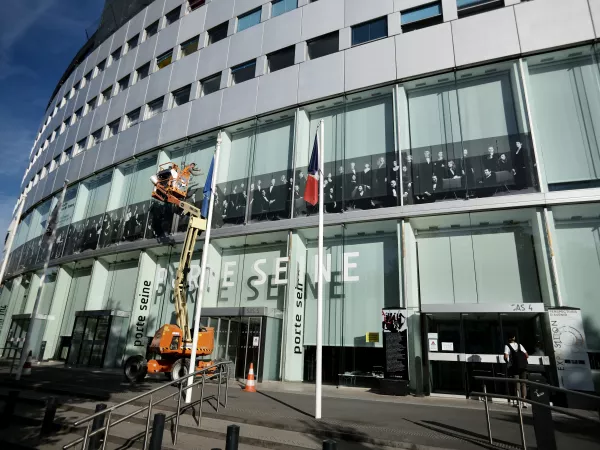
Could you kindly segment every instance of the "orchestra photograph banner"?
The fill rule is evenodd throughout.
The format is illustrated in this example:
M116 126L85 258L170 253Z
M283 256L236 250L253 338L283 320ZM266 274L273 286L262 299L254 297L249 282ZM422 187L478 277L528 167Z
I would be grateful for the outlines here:
M385 357L384 370L384 378L405 381L409 381L409 369L407 311L406 309L388 308L381 309L382 319L383 344Z

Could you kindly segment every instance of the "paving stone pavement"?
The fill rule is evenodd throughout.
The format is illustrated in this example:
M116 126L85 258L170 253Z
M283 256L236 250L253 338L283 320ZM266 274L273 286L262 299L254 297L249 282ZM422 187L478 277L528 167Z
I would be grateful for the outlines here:
M313 418L314 406L313 386L303 384L277 383L258 384L258 394L243 393L238 383L229 383L227 408L220 407L216 412L216 398L209 399L204 405L202 426L199 431L190 411L182 416L180 437L177 448L210 448L200 443L211 439L223 447L225 428L230 423L240 424L243 445L255 448L317 449L324 438L333 437L344 444L341 449L363 450L372 448L469 449L489 448L483 403L460 398L445 398L387 397L355 388L324 387L323 419L318 421ZM53 393L64 404L61 408L62 419L66 422L93 412L94 405L101 401L110 405L132 398L164 383L164 379L148 380L142 384L134 386L122 382L122 375L115 371L91 371L50 367L34 367L32 376L22 382L23 396L39 400ZM555 415L556 432L559 448L599 449L600 435L599 427L582 423L560 415ZM520 442L516 411L502 403L491 405L492 431L499 444L492 448L519 448ZM140 416L126 422L128 426L111 430L111 438L127 440L138 426L143 433L144 418ZM531 414L527 411L524 417L526 438L530 448L536 448ZM0 370L0 397L14 385ZM118 413L124 415L147 404L147 398L125 407ZM177 410L174 398L161 404L160 409L168 413ZM215 385L207 385L206 393L216 397L217 389ZM166 449L171 445L166 437L163 444ZM195 389L194 399L199 399L199 392ZM176 392L175 388L166 388L170 392ZM226 396L223 388L221 400ZM120 442L110 442L118 446Z

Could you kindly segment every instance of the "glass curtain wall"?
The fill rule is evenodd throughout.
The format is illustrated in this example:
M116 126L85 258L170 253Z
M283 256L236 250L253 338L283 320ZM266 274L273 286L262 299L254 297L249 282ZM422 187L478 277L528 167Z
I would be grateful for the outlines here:
M157 153L136 159L117 167L114 172L110 194L107 206L107 211L103 218L102 231L99 240L99 247L102 248L125 241L132 241L144 237L150 205L151 186L149 182L150 177L156 173Z
M38 253L45 253L40 251L43 239L43 235L45 231L48 217L52 203L52 199L50 199L35 208L29 215L29 229L27 234L26 241L23 246L22 252L19 265L22 268L29 267L37 263Z
M108 266L108 274L103 296L103 310L114 310L131 312L135 296L138 268L139 253L135 252L127 254L114 256Z
M294 111L288 111L272 116L262 118L257 120L255 135L255 146L252 161L250 185L248 192L240 192L237 197L240 205L245 205L250 198L249 217L251 222L270 220L289 219L291 212L293 155L295 131Z
M596 361L600 364L600 314L598 314L598 298L597 293L600 286L600 203L590 204L556 206L551 208L549 215L553 217L555 242L557 253L557 261L561 287L565 306L576 307L581 309L588 350L594 352Z
M80 183L79 190L71 225L70 224L67 240L63 252L63 256L80 253L86 250L91 250L96 249L99 239L103 222L103 216L108 202L111 186L113 170L111 169Z
M75 207L77 199L78 185L67 188L63 204L57 216L56 231L56 238L51 257L53 259L63 256L64 248L66 244L69 228L75 211Z
M558 190L583 187L600 187L600 91L597 47L588 46L528 57L526 61L532 122L535 128L536 140L542 161L544 174L550 190Z
M200 172L199 174L194 176L188 191L188 201L200 209L203 201L203 190L215 150L216 142L216 134L211 134L195 138L187 141L184 149L166 153L170 156L170 160L182 167L194 163ZM186 232L189 221L189 216L178 216L178 225L177 230L180 232Z
M24 217L19 224L18 229L13 242L13 247L14 249L11 253L11 259L6 270L8 273L12 273L23 268L24 266L21 262L23 255L28 254L25 250L27 241L27 237L34 214L30 213Z
M398 100L400 120L400 136L402 155L402 178L405 204L485 197L535 191L537 184L535 172L535 163L518 61L474 68L405 83L399 90Z
M418 284L421 304L491 303L496 304L537 303L542 301L540 289L538 265L542 260L543 236L540 232L539 215L535 210L496 211L418 218L409 221L416 239L418 266Z
M216 180L215 207L213 223L213 227L219 227L244 224L246 220L248 182L253 152L256 138L255 133L256 121L250 121L226 130L221 148L218 174Z
M393 99L391 88L383 88L378 90L365 92L308 106L299 113L298 124L299 136L298 145L293 203L294 216L312 215L318 213L318 204L313 206L303 200L308 174L308 166L320 120L324 120L325 134L324 189L325 203L324 208L326 213L336 213L357 209L364 210L399 205L399 165L395 150Z
M400 307L399 244L396 221L390 221L335 227L326 227L325 232L324 251L323 321L324 327L323 346L323 378L326 383L341 384L346 377L351 377L359 385L374 386L383 372L384 358L382 339L375 343L366 341L367 332L380 332L382 307ZM304 381L314 381L316 358L316 343L317 263L317 229L301 230L300 234L306 241L306 275L304 343Z

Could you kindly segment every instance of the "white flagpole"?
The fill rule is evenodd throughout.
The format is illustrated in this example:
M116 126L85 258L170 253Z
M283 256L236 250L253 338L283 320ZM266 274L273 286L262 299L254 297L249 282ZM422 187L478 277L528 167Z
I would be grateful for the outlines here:
M196 364L195 364L197 349L199 328L205 283L208 252L211 230L212 219L214 206L214 195L216 187L216 181L218 173L219 158L221 143L221 132L219 132L216 145L213 170L212 174L211 191L209 202L209 207L207 221L207 227L202 251L201 268L194 321L193 332L193 340L191 352L190 363L188 371L189 374L195 372ZM185 401L190 404L192 397L192 391L191 386L194 381L194 377L189 377L188 380Z
M324 214L324 159L324 121L322 118L320 122L319 151L319 208L318 243L318 261L317 300L317 326L316 349L316 390L315 413L315 419L321 419L322 401L322 347L323 325L323 236L324 222L323 224Z

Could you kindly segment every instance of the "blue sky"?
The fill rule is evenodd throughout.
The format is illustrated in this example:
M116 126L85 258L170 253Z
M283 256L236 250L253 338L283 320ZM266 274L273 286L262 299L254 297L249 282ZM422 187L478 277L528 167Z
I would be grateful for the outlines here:
M0 162L0 232L0 238L4 237L20 190L20 186L34 139L50 97L59 79L74 56L86 40L86 31L101 15L104 0L1 0L0 21Z

